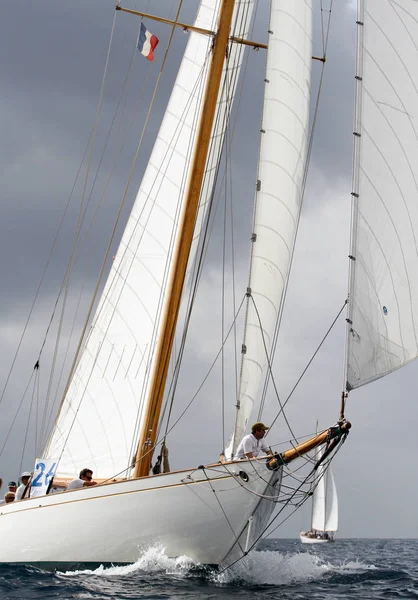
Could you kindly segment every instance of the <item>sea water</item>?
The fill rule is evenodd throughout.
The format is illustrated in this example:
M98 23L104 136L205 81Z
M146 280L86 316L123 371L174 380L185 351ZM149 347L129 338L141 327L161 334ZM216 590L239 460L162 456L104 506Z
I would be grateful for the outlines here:
M86 599L96 600L149 599L190 600L196 598L207 600L227 599L278 599L282 600L323 599L387 599L418 598L418 540L398 540L338 539L333 543L310 546L303 545L297 540L270 539L263 542L258 550L251 553L232 567L222 572L211 571L194 564L188 557L168 558L159 544L142 550L136 563L128 566L110 566L73 572L48 572L28 566L0 565L0 599L35 599L43 600L57 598L61 600Z

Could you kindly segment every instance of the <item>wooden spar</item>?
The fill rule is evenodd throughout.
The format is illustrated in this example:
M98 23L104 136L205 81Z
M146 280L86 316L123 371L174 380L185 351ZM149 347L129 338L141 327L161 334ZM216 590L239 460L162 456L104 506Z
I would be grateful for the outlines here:
M129 9L124 8L117 5L116 9L127 13L143 17L159 22L179 27L186 31L192 31L206 35L214 36L216 32L209 30L197 27L180 22L171 20L141 12Z
M183 287L192 240L207 156L210 142L218 95L229 38L235 0L222 0L219 11L218 30L215 38L205 91L201 108L199 123L194 143L194 148L185 195L170 277L153 368L149 392L144 413L145 417L141 428L133 477L139 477L148 475L155 443L170 357L173 343Z
M159 22L181 28L185 31L193 31L205 35L214 36L216 32L184 23L164 18L138 11L121 7L117 4L116 9L117 10L138 16L143 17ZM269 45L233 36L229 39L236 43L237 43L251 47L255 49L267 49ZM313 60L324 62L327 61L325 57L312 56Z
M287 464L291 462L295 459L309 452L324 443L342 436L342 435L346 435L351 427L351 422L345 421L321 433L299 445L280 454L274 456L268 464L273 468L281 464Z

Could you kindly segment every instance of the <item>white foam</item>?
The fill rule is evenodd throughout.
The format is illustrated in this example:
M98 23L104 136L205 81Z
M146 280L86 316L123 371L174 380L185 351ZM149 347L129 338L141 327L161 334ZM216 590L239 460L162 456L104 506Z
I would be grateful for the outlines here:
M321 564L321 560L316 556L306 552L294 553L282 553L275 551L262 551L260 552L251 552L244 558L225 571L218 574L213 574L214 580L219 583L230 583L237 580L247 583L266 585L287 585L291 583L311 581L322 577L329 569L328 565Z
M321 579L325 575L331 573L347 573L362 572L376 569L375 565L368 565L355 561L348 562L336 565L325 561L318 556L309 552L283 553L276 551L253 551L224 572L210 572L208 576L209 580L218 584L229 584L235 582L240 582L258 585L286 585L307 582ZM84 570L65 572L58 575L69 577L82 574L108 578L119 577L138 573L145 574L161 573L178 577L190 577L194 569L199 566L186 556L171 558L165 556L163 545L157 544L142 550L137 561L133 564L122 566L105 567L101 566L94 570Z
M182 556L175 558L170 558L165 555L163 545L157 544L143 549L138 559L135 563L129 565L105 567L102 565L93 570L86 569L86 570L69 571L58 574L66 576L71 576L83 574L107 577L122 576L138 572L151 573L163 572L167 574L183 575L187 575L196 564L186 556Z

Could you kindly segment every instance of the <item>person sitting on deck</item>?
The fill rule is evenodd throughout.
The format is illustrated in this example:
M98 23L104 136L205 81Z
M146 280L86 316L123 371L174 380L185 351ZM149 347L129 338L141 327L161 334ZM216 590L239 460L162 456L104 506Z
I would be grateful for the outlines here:
M17 485L15 481L9 481L8 486L8 490L9 492L13 492L15 494L17 490Z
M22 499L27 488L32 475L30 472L23 472L20 478L20 484L15 495L15 500L17 501ZM27 497L28 493L24 495Z
M83 468L79 474L79 478L74 479L69 483L67 487L67 491L70 490L93 486L96 485L96 482L92 480L93 471L87 468Z
M269 428L260 422L256 422L251 429L251 433L243 438L237 449L234 459L253 458L257 457L261 452L272 456L272 452L263 440L265 432Z
M5 503L9 503L14 501L15 499L15 493L13 492L8 491L4 496L4 499Z

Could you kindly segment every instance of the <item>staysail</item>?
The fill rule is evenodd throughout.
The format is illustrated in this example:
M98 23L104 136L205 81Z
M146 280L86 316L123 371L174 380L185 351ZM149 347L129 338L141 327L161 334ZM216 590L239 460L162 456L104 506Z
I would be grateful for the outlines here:
M87 464L98 477L109 477L127 470L135 453L136 437L142 418L141 412L147 391L148 379L158 334L159 323L167 282L190 159L192 144L196 131L202 89L205 84L212 37L192 32L158 136L96 313L85 347L67 393L45 454L60 459L58 470L60 474L73 474ZM218 101L217 117L212 132L211 148L206 165L204 182L194 241L196 246L206 205L212 193L220 155L241 63L243 47L233 44L228 63L224 70ZM215 31L220 0L202 0L195 26ZM254 0L238 0L234 15L234 36L246 37Z
M377 379L414 360L418 353L418 153L418 3L414 0L362 0L357 20L359 31L357 85L358 86L355 130L356 145L353 190L353 215L347 361L347 390L355 388Z
M267 64L258 179L255 203L254 223L249 285L251 296L248 301L245 329L238 404L235 428L225 454L229 457L233 455L245 431L254 404L260 392L260 387L266 376L268 363L274 344L274 339L298 225L305 168L308 133L312 44L312 11L311 0L300 2L290 2L286 0L272 0L269 31Z

